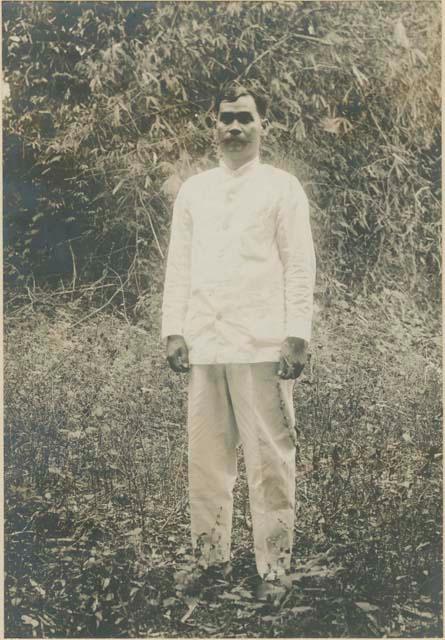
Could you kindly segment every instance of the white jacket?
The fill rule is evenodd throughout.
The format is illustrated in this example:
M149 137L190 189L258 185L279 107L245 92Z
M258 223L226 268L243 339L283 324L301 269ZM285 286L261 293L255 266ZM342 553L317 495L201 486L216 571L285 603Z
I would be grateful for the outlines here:
M162 309L162 336L183 335L188 345L190 364L232 363L278 361L282 342L288 335L310 340L315 276L315 257L310 226L308 201L300 182L289 173L260 162L256 158L234 172L222 163L218 167L196 175L183 182L174 206Z

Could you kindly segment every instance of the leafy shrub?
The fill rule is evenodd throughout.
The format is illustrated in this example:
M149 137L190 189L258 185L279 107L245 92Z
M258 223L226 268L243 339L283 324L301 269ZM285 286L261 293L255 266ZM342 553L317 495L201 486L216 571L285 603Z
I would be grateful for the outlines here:
M335 287L337 281L360 290L379 290L383 279L389 287L421 296L425 285L438 295L440 202L440 3L434 2L375 3L308 2L290 3L101 3L96 5L37 3L4 3L4 65L11 96L5 103L5 218L8 241L6 259L8 279L19 284L34 276L39 282L88 281L120 275L126 288L139 297L162 280L162 259L166 253L170 206L165 192L173 192L182 178L216 160L210 127L213 95L225 80L236 78L251 82L271 98L270 126L265 142L264 159L300 174L310 195L324 288Z

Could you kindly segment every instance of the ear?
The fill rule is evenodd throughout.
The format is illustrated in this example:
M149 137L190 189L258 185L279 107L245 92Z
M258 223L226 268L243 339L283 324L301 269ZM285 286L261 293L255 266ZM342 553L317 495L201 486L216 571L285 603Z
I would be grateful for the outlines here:
M263 134L267 134L268 131L270 127L270 122L268 118L263 118L261 121L262 129Z
M207 113L205 117L205 121L207 128L211 128L215 127L217 121L217 117L213 110L212 112Z

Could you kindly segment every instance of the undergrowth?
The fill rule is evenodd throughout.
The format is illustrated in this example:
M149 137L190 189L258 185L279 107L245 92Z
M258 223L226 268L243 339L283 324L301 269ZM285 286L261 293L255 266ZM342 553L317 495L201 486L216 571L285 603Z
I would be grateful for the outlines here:
M400 307L390 291L382 297L333 302L318 312L309 365L294 390L300 436L297 465L297 510L292 578L294 586L280 609L256 602L251 595L255 572L244 465L240 452L240 476L236 488L234 520L234 576L231 582L220 583L191 595L181 591L181 574L194 571L189 543L185 409L187 379L169 372L159 338L159 298L154 295L143 326L100 312L79 325L76 302L20 314L5 323L5 368L6 636L11 637L118 637L139 636L206 637L441 636L441 524L442 520L441 463L442 459L440 343L428 311Z

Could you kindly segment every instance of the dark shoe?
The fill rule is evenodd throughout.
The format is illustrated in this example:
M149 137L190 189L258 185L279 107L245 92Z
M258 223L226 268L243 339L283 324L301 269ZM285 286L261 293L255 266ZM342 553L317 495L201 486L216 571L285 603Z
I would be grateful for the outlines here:
M209 566L204 570L204 574L208 580L213 581L211 580L218 581L222 580L226 582L230 580L232 573L232 566L229 560L227 562L215 564Z
M276 605L281 603L288 592L292 585L292 581L285 576L281 578L271 581L261 580L257 586L255 593L256 598L261 601L270 602Z
M232 567L230 562L226 562L203 567L196 564L185 565L175 575L176 590L178 594L195 595L212 586L220 586L229 582L231 577Z

